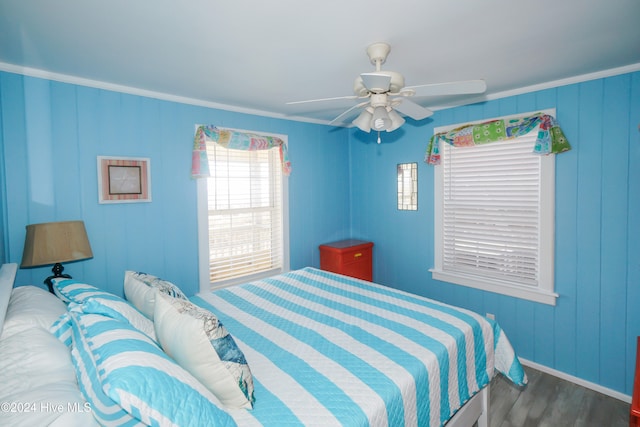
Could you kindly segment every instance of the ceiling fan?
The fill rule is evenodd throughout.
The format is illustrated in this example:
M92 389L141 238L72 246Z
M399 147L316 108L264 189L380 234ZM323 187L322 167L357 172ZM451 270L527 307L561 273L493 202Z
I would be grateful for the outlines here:
M377 131L394 131L404 124L405 120L399 113L416 120L421 120L432 115L432 111L408 99L408 97L439 96L483 93L486 89L486 83L482 80L473 80L410 86L404 86L404 78L399 72L381 70L381 66L386 60L391 48L387 43L374 43L367 48L367 53L370 59L371 63L375 65L375 72L361 73L356 79L354 85L354 95L290 102L286 104L296 104L351 99L355 100L366 99L348 109L332 120L330 124L336 123L354 110L360 108L364 109L352 123L364 132Z

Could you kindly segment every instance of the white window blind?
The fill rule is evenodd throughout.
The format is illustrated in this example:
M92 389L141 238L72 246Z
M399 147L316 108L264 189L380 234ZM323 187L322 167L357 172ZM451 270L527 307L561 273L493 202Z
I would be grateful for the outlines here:
M443 268L450 271L471 272L490 278L515 280L524 285L537 285L539 234L539 201L540 195L539 180L540 156L532 155L533 142L528 138L523 141L490 144L476 148L455 149L448 145L444 148L449 160L444 165L444 192L443 215L444 251Z
M555 305L555 295L553 291L554 156L542 156L531 153L538 133L534 132L513 140L469 147L454 147L444 143L440 143L441 165L435 168L435 266L432 277L441 280Z
M278 149L250 151L227 149L214 144L208 144L208 153L211 175L207 180L209 279L212 284L217 284L237 278L264 272L281 271L283 267L283 207L281 167Z

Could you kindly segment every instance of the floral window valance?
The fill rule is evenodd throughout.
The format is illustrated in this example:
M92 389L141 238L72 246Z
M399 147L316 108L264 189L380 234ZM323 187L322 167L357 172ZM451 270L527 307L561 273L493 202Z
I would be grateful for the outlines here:
M439 141L441 140L451 145L458 147L472 146L512 139L525 135L537 129L538 131L537 140L533 152L537 154L555 154L570 150L570 145L553 116L541 113L530 116L510 119L499 119L477 124L465 125L449 131L436 134L431 137L425 156L425 162L432 165L440 164Z
M210 177L206 146L207 141L213 142L225 148L249 151L270 149L275 147L279 148L280 157L282 169L284 175L289 175L291 170L291 165L288 158L287 145L281 138L275 136L261 135L249 132L225 129L220 129L212 125L202 125L197 128L194 139L192 159L192 178Z

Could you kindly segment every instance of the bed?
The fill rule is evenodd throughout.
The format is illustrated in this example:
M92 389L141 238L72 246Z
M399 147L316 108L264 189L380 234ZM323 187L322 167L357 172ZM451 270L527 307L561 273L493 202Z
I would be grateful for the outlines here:
M527 378L505 334L496 323L473 312L369 282L308 267L266 279L185 298L177 285L140 272L125 272L124 299L75 280L55 281L56 297L32 286L13 287L12 265L4 265L1 273L0 314L7 313L0 337L0 396L2 424L31 425L43 418L42 425L140 425L391 426L488 426L489 383L497 371L522 387ZM36 353L41 353L44 340L66 357L53 368L66 372L64 378L51 377L38 367L30 378L52 378L37 396L20 386L13 373L27 372L34 367L15 368L34 351L24 340L8 363L4 353L18 333L38 340ZM34 317L32 306L24 308L38 321L22 327L15 327L20 297L54 309ZM61 411L49 410L44 395L62 383L67 387L50 406ZM25 414L25 405L37 410ZM14 387L2 385L6 378Z

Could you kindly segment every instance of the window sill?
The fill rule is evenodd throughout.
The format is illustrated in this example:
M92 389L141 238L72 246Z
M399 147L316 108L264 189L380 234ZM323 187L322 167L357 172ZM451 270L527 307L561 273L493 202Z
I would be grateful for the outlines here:
M444 272L439 270L431 269L433 279L446 282L509 296L555 306L559 294L552 292L534 288L530 288L504 282L479 278L474 276L457 273L456 274Z
M209 284L208 291L211 291L224 288L235 285L247 283L267 278L275 275L280 274L285 272L285 270L281 268L278 268L247 275L240 277L217 282Z

